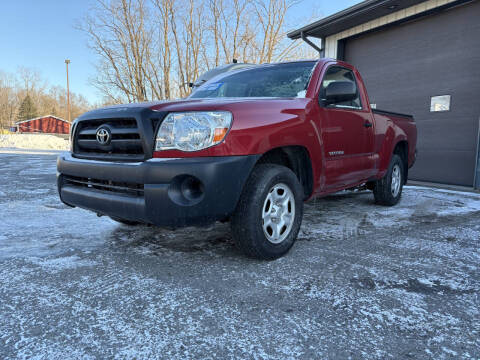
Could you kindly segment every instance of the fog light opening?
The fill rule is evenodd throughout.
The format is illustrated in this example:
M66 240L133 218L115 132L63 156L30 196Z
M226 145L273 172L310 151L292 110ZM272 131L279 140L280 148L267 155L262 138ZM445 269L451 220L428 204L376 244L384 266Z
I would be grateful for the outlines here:
M182 194L186 199L190 201L194 201L202 197L204 192L203 185L199 180L193 177L189 176L182 181L181 186L181 190Z
M185 206L190 206L198 204L204 198L205 192L204 186L202 182L197 178L193 176L189 175L181 175L174 178L171 182L168 190L168 194L171 200L177 204Z

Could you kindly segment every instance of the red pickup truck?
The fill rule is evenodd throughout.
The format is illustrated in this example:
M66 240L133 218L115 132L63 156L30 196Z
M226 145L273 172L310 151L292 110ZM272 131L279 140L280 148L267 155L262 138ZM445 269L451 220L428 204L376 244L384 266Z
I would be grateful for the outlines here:
M234 240L247 255L263 259L273 259L284 255L294 244L302 221L304 200L363 185L372 190L377 204L392 206L398 202L416 156L417 130L412 116L372 109L362 80L357 70L347 63L331 59L314 60L260 65L218 75L196 88L189 98L181 100L114 106L88 112L74 121L71 133L71 151L58 157L58 187L61 200L68 205L84 208L126 224L146 223L163 227L200 226L217 221L230 221Z

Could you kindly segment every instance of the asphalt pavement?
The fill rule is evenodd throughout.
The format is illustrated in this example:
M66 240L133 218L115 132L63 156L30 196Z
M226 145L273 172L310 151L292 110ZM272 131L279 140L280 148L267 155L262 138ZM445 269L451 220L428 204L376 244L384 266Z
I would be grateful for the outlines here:
M57 359L135 358L190 359L417 359L480 358L480 194L407 186L400 204L391 208L376 206L371 192L343 192L307 203L299 240L288 255L276 261L264 262L245 258L232 243L228 224L218 224L206 229L191 228L170 231L148 226L129 227L87 211L65 207L58 199L55 182L55 155L0 152L0 358Z

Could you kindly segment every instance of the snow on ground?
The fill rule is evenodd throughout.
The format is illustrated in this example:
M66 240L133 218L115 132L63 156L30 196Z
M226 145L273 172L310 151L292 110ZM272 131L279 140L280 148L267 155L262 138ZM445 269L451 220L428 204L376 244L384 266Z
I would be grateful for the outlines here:
M315 222L319 220L323 223L321 227L301 227L303 236L317 235L326 238L330 237L337 238L340 230L344 238L354 237L375 229L382 229L408 227L415 220L423 219L427 221L433 221L437 218L470 213L480 211L480 194L413 186L407 186L404 190L400 206L390 207L372 206L373 201L371 192L352 192L346 191L337 193L322 199L314 199L306 205L305 221ZM331 206L337 203L343 203L349 200L353 200L350 205L339 207ZM351 216L353 211L357 216Z
M6 135L0 135L0 148L15 148L26 149L49 150L69 150L69 141L63 138L54 135L40 134L8 134Z
M277 261L263 262L245 258L232 243L228 224L217 224L208 229L188 228L173 232L148 226L129 227L80 209L72 209L59 202L55 186L55 156L35 154L0 154L2 180L0 189L0 358L165 358L172 359L195 358L209 359L258 358L286 359L341 358L395 359L406 358L480 358L480 222L480 194L407 186L401 201L395 208L375 206L371 192L344 192L309 202L305 207L305 216L299 239L290 253Z

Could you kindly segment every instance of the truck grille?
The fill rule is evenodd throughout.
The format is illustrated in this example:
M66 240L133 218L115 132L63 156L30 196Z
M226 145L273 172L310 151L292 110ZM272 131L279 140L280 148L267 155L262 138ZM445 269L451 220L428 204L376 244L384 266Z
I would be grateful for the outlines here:
M144 195L144 184L118 182L107 180L69 176L63 175L64 183L70 185L70 186L86 188L117 193L139 197Z
M114 119L97 119L80 121L75 129L73 153L85 158L108 158L139 159L144 157L144 152L143 145L136 119L132 118L118 118ZM102 144L97 139L97 132L100 128L104 128L109 134L106 143Z

